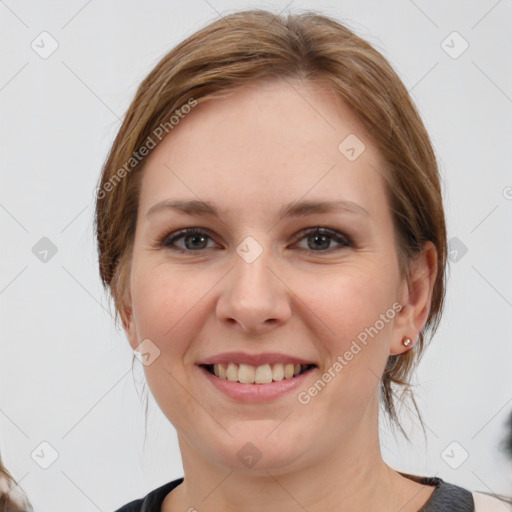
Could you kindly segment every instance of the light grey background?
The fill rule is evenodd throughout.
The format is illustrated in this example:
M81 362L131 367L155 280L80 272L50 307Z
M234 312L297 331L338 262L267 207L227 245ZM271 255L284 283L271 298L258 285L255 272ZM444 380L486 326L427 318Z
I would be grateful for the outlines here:
M467 254L453 252L444 320L417 373L417 398L427 427L426 444L413 414L404 417L414 443L394 439L385 425L381 428L384 460L397 469L424 475L436 475L472 490L512 492L512 463L500 454L499 443L505 435L504 423L512 408L512 241L510 230L512 215L511 129L512 109L512 2L508 0L455 1L398 0L296 1L254 2L218 0L164 1L26 1L0 0L0 46L1 165L0 220L2 239L0 278L1 336L0 373L0 448L6 464L28 494L38 512L68 511L71 504L75 512L110 511L183 474L174 430L150 397L147 446L143 447L144 412L136 389L142 390L143 374L137 363L135 387L131 372L132 352L122 332L116 332L99 280L93 230L93 192L106 154L139 82L171 47L216 17L245 7L266 7L276 11L315 8L344 22L384 53L410 90L431 135L441 166L450 240L456 236L467 248ZM42 237L50 238L58 252L44 264L31 251ZM52 38L59 46L47 59L36 53L51 50ZM46 470L39 465L51 462L52 448L59 456ZM457 31L470 47L455 59L465 42L452 32ZM465 455L470 455L457 469L453 469Z

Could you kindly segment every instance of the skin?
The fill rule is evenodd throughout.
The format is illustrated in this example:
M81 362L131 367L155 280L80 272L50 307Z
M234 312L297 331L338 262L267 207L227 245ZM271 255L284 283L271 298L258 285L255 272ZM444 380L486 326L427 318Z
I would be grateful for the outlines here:
M146 338L157 346L161 355L144 368L149 388L162 411L177 430L185 476L185 481L166 497L162 510L245 511L349 510L416 511L429 499L434 487L422 485L400 475L382 460L378 435L378 384L389 355L408 351L400 342L405 335L415 341L428 315L436 269L436 249L428 242L420 256L411 262L411 282L400 275L392 219L382 176L383 160L360 124L347 107L319 84L278 80L248 86L228 98L199 104L148 157L142 182L127 303L123 313L124 328L133 350ZM225 351L280 352L301 357L318 365L298 391L267 403L239 403L223 395L210 384L195 364L203 359ZM306 406L297 400L297 392L307 390L357 338L397 301L403 308ZM279 221L278 208L300 199L350 199L368 211L367 215L342 212L318 213ZM221 218L187 215L166 209L145 217L151 206L168 199L215 201L220 206ZM209 230L199 252L182 237L174 244L189 252L181 254L158 244L158 239L186 226ZM295 237L302 229L328 227L352 238L352 247L330 238L317 249L315 235ZM355 161L349 161L337 147L352 132L367 146ZM248 235L254 238L264 251L254 262L248 264L235 250ZM263 456L252 468L245 467L236 455L247 442L252 442Z

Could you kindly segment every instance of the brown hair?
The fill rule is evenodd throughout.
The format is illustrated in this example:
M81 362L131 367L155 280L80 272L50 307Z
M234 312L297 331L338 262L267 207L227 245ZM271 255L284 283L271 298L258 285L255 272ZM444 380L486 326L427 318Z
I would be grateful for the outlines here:
M117 321L120 313L124 323L130 266L134 238L140 185L144 161L139 152L173 113L192 100L198 103L222 97L255 81L279 78L296 78L323 83L348 105L364 126L386 163L382 171L393 216L401 274L409 279L409 261L418 255L426 241L432 241L436 247L438 269L434 284L430 311L425 325L414 348L406 353L389 357L381 382L381 399L390 417L408 438L398 420L393 385L402 386L400 399L409 394L421 419L408 379L422 356L427 330L433 335L438 326L444 302L447 242L445 221L437 162L425 127L405 87L386 59L368 43L331 18L312 12L280 16L262 9L234 13L214 22L192 35L165 55L139 86L105 163L98 187L95 226L98 245L100 274L104 286L109 288L115 303Z
M33 512L33 509L26 496L19 486L14 478L3 464L1 457L0 458L0 512ZM12 491L16 489L16 495L12 494Z

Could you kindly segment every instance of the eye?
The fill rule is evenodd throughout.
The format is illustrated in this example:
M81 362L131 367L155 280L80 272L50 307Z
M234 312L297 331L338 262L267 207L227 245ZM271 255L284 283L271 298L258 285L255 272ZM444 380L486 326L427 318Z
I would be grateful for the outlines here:
M344 247L352 247L353 245L350 239L343 234L333 229L317 227L303 230L296 235L295 239L295 243L306 239L307 247L298 247L302 250L313 252L329 252L341 249ZM196 228L184 228L163 237L159 244L161 246L179 252L194 252L212 248L216 246L208 233L202 229ZM341 247L330 247L333 241ZM210 240L214 245L207 246ZM178 241L182 242L182 245L178 245Z
M299 233L297 240L306 240L307 244L306 248L302 247L302 249L312 252L331 252L331 251L340 249L343 247L330 247L332 241L333 241L346 247L352 247L351 241L348 237L337 231L327 228L322 228L318 226L316 228L304 230Z
M165 247L181 252L190 252L210 248L206 246L208 239L211 239L207 233L197 228L185 228L170 234L169 236L164 237L160 244ZM183 239L184 247L175 245L179 239Z

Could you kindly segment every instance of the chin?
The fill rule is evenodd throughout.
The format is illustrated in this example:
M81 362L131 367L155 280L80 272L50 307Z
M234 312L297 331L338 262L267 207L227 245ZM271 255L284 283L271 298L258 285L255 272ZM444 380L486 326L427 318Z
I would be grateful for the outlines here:
M299 468L299 460L303 460L304 452L304 439L299 442L294 440L292 435L283 430L280 436L273 437L274 433L269 435L272 429L260 429L258 433L252 428L228 438L224 436L222 441L212 443L212 438L209 439L208 450L210 458L218 461L219 465L224 466L227 470L250 475L268 476L269 472L273 474L285 473Z

